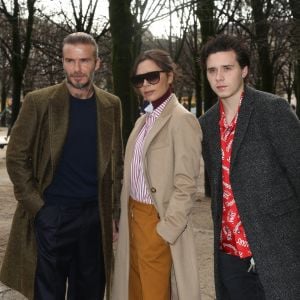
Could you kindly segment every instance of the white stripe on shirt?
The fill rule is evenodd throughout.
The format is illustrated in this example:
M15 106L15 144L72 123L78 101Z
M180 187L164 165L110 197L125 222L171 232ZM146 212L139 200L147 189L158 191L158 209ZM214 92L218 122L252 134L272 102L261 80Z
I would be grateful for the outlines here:
M143 169L142 155L144 146L145 138L152 128L155 122L158 118L168 102L172 97L172 93L166 100L151 113L146 113L146 120L144 125L139 133L137 137L136 142L134 149L133 158L131 164L131 192L130 194L132 198L140 202L148 204L154 204L149 191L147 187Z

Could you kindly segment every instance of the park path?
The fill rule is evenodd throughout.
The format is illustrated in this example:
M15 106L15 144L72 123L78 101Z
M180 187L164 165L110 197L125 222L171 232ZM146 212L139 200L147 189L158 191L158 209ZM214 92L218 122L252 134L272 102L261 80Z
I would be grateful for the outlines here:
M211 300L215 299L214 291L213 272L213 261L212 257L213 249L212 221L210 211L210 199L203 196L203 167L202 170L199 186L199 199L194 205L192 213L198 261L200 277L200 284L202 296L201 300ZM16 204L13 194L12 185L7 175L5 164L5 160L6 146L4 149L0 149L0 265L1 265L3 258L9 234L12 219ZM15 291L11 290L0 282L0 300L27 300L25 298ZM0 136L6 134L6 129L0 127ZM190 300L188 299L181 299L184 300Z

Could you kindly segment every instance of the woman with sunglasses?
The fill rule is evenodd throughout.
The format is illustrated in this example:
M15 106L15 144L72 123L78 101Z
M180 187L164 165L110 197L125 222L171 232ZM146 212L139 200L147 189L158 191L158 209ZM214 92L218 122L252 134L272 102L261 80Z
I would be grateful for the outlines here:
M172 90L172 86L175 73L174 64L169 54L164 51L154 49L142 53L137 59L133 69L132 83L138 92L149 104L145 109L145 114L138 119L128 141L125 156L123 186L121 198L121 215L119 227L119 237L116 258L112 296L112 300L168 300L172 299L189 300L200 300L200 291L197 262L192 228L190 217L197 190L196 184L200 168L201 144L202 134L197 119L180 104Z

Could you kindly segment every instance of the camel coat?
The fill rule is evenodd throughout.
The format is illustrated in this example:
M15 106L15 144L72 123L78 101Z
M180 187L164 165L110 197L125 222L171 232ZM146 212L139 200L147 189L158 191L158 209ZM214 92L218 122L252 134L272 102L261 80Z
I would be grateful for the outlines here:
M14 192L18 205L14 216L10 235L0 275L0 279L3 283L25 295L28 299L33 299L33 293L36 264L36 247L33 223L35 215L43 205L43 191L51 182L61 154L68 128L69 112L69 93L64 81L63 83L30 93L25 98L21 111L12 131L7 150L7 169L14 186ZM113 266L112 243L112 213L118 218L119 204L119 190L122 173L121 107L120 102L118 98L94 86L96 96L98 132L98 169L99 207L102 235L102 243L105 262L107 285L107 300L110 296L111 270Z
M172 299L188 300L200 300L200 288L196 255L193 232L190 215L196 195L196 182L199 177L202 133L196 118L181 105L173 94L171 99L154 124L145 141L143 153L144 171L146 182L156 208L160 217L160 221L157 226L157 231L170 245L173 263L172 272ZM112 294L112 300L128 300L129 265L129 240L128 217L128 201L130 194L130 179L131 175L130 168L135 144L137 136L145 122L146 115L142 115L137 121L128 141L125 157L123 186L121 196L121 215L119 229L119 239L117 249Z

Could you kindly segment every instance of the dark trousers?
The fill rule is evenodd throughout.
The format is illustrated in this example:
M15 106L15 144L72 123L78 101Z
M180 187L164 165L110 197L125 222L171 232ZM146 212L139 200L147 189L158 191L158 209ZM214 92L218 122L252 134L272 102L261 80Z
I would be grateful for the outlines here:
M74 207L54 205L45 205L38 213L35 220L35 226L37 245L37 265L35 281L35 300L65 300L66 286L68 286L67 295L67 300L102 300L104 296L105 286L105 273L102 249L102 243L99 216L99 212L97 203L92 203Z
M249 273L248 270L250 266L250 258L242 259L238 257L219 251L219 270L221 277L222 282L231 300L265 300L265 296L264 292L263 287L259 279L258 273L252 269Z

